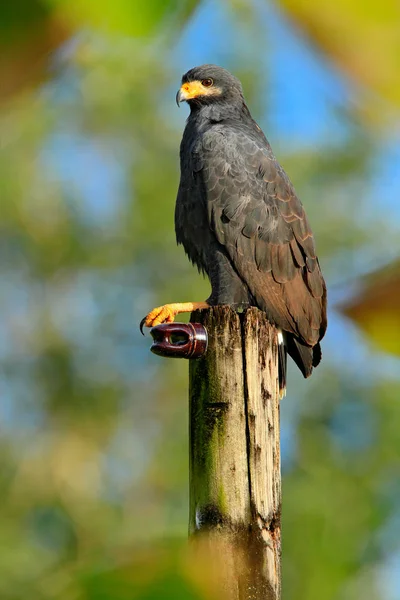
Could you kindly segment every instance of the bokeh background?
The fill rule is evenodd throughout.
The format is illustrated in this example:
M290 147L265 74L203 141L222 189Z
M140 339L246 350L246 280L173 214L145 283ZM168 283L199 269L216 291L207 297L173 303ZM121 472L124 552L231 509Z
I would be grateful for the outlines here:
M187 362L162 360L149 353L150 341L139 336L138 321L152 307L170 301L205 300L210 290L174 242L173 215L178 178L178 149L188 107L176 108L174 97L182 74L196 64L211 62L225 66L242 79L248 104L294 183L310 217L329 291L330 325L323 345L324 361L306 383L291 363L287 398L282 403L283 522L283 597L289 600L396 600L400 599L400 267L396 260L400 249L400 9L397 0L250 1L172 0L16 0L0 4L0 596L1 600L217 599L206 562L195 562L186 552L188 500Z

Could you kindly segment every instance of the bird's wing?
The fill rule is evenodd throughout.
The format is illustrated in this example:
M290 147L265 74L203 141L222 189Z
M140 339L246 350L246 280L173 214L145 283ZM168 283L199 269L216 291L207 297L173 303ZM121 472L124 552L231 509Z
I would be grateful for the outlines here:
M237 272L246 283L258 306L264 310L279 327L292 333L308 345L314 346L324 334L326 326L326 290L316 254L313 236L304 209L287 176L276 160L266 140L227 126L213 128L203 136L192 152L193 177L198 181L206 198L209 224L220 244L224 246Z

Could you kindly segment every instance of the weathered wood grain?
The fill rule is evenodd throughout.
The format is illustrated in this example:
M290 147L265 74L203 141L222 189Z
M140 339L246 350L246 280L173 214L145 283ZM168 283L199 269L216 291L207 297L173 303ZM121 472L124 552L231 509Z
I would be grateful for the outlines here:
M275 328L270 325L261 311L253 307L242 313L237 313L228 307L216 307L192 314L192 320L203 324L207 329L209 337L208 352L201 359L190 361L190 508L189 531L193 540L208 544L210 553L216 556L220 570L220 581L225 597L231 600L280 600L280 520L281 498L279 430L279 401L277 335Z

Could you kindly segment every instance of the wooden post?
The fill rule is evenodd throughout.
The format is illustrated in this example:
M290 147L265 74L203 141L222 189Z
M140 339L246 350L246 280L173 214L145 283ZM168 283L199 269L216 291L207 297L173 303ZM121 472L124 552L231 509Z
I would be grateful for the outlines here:
M216 307L205 311L193 313L192 320L203 324L208 330L209 343L206 355L200 359L190 361L190 510L189 531L192 540L206 544L211 556L215 556L218 563L218 578L227 600L279 600L281 596L280 536L281 489L277 331L268 322L264 314L255 307L238 314L228 307Z

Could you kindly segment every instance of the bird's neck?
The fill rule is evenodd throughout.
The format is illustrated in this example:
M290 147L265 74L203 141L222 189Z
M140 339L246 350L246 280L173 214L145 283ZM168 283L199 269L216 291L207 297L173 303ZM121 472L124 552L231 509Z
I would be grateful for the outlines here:
M215 123L230 120L240 120L240 121L252 119L249 111L243 99L243 102L239 102L234 104L216 103L205 105L198 105L194 104L190 105L191 111L189 118L190 122L211 123Z

